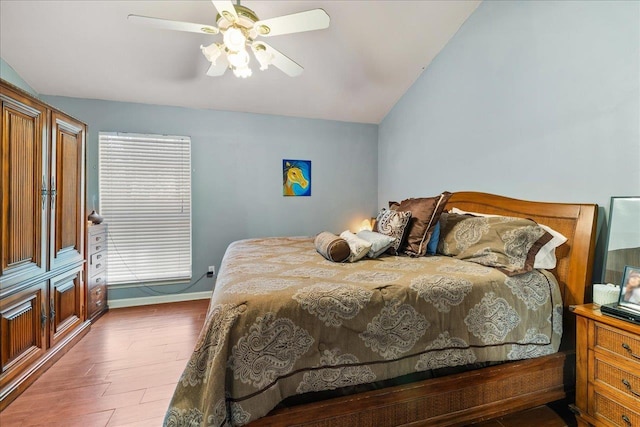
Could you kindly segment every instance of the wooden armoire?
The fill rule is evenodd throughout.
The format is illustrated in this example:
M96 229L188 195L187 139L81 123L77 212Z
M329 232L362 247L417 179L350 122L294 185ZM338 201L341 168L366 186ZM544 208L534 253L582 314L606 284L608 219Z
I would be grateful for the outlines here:
M85 260L84 251L85 221L85 149L86 125L44 103L5 81L0 80L0 99L2 111L0 150L1 169L0 184L0 411L4 408L60 357L90 329L86 318L83 271Z

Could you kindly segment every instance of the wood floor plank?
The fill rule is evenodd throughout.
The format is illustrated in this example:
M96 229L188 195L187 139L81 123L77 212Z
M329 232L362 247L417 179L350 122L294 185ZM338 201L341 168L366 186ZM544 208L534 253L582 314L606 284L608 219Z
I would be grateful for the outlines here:
M120 407L115 410L107 425L109 427L119 426L129 424L138 425L144 422L149 422L154 419L163 418L165 412L169 404L170 400L169 398L160 400L138 404L140 405L125 407ZM160 413L163 417L158 417Z
M162 426L163 421L164 417L159 417L140 421L136 421L132 423L122 424L115 424L109 426L111 427L157 427Z
M168 384L157 386L147 388L143 397L140 403L144 403L163 399L167 396L172 396L174 392L176 387L176 383Z

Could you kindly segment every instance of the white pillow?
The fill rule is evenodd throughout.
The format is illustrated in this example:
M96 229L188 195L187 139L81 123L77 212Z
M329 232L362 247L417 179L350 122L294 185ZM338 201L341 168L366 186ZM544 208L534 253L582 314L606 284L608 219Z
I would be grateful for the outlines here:
M552 228L542 224L537 224L542 228L553 236L551 240L544 245L537 253L534 260L534 268L539 269L552 269L556 267L557 261L555 253L555 249L563 244L567 241L566 237ZM454 207L450 211L451 213L460 214L470 214L475 216L488 217L497 217L502 215L495 215L464 211Z
M347 241L350 248L351 253L347 261L352 262L357 261L366 256L373 244L359 237L347 230L340 234L340 237Z
M373 244L367 254L367 257L372 258L376 258L382 254L390 247L391 247L397 238L376 232L367 230L362 230L357 233L356 236L365 240Z
M552 269L556 267L557 261L555 253L555 249L565 243L567 239L564 235L547 226L542 224L537 224L551 234L554 237L542 247L536 255L534 262L534 268L543 269Z

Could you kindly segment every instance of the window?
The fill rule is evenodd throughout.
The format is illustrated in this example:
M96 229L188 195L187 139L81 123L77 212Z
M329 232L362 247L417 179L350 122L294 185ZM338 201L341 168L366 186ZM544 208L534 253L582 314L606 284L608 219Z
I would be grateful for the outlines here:
M108 225L109 237L108 270L109 284L123 284L164 282L176 283L190 280L192 272L191 261L191 147L190 137L99 132L99 181L101 214Z

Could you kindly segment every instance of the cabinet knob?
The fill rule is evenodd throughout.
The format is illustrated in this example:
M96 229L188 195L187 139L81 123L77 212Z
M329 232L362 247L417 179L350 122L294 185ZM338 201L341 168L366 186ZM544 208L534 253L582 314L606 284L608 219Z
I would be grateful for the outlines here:
M633 351L630 346L626 343L622 343L622 347L628 352L630 356L636 358L636 359L640 359L640 355L636 354L633 353Z
M103 280L101 279L103 278L99 277L97 278L96 279L96 283L99 283Z
M96 267L97 269L101 267L101 264L97 264Z
M96 238L95 236L95 241L98 242L102 240L102 237L101 236L97 236Z
M96 256L97 259L101 259L102 257L102 255L100 254Z
M623 384L627 389L630 393L638 397L640 397L640 393L635 391L632 387L629 381L625 379L621 379Z
M95 249L97 251L101 250L101 246L99 245L97 245Z

